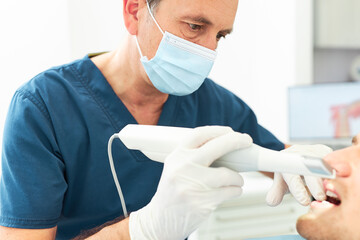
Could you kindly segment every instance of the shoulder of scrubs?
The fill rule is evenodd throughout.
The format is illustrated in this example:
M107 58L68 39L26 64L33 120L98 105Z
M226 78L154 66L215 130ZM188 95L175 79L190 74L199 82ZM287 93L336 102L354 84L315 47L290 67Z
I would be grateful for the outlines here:
M19 88L15 93L10 104L4 129L2 155L2 172L0 186L0 225L8 227L34 229L51 228L58 224L63 209L64 197L68 188L65 163L62 154L62 147L59 142L66 141L70 144L78 139L60 139L62 134L67 134L66 128L73 128L73 132L76 133L76 115L74 108L80 109L75 100L79 96L80 88L76 89L78 85L83 85L77 77L74 68L78 68L84 63L84 58L68 64L52 68L39 74ZM74 122L73 127L69 121ZM64 118L64 124L60 123Z
M259 145L264 147L276 150L280 150L284 149L284 144L280 141L268 130L261 126L258 122L255 114L251 108L240 98L228 90L220 86L210 79L206 79L204 83L192 97L195 98L199 105L198 112L198 117L201 122L207 125L215 125L220 123L224 125L230 126L236 131L249 134L253 139L254 142Z
M22 88L15 93L10 106L4 130L2 156L2 173L0 187L0 225L9 227L26 228L49 228L55 226L60 215L63 198L67 185L64 176L64 164L59 154L59 150L53 132L54 131L49 114L41 100L34 95Z
M56 226L60 218L65 194L68 188L65 172L65 166L56 134L55 124L60 120L55 113L55 109L62 112L71 111L69 107L73 103L70 97L76 83L69 83L73 73L70 69L82 60L78 60L72 63L52 68L39 74L19 88L15 93L10 104L4 128L2 155L2 172L0 186L0 226L31 229L50 228ZM67 126L60 126L64 129Z

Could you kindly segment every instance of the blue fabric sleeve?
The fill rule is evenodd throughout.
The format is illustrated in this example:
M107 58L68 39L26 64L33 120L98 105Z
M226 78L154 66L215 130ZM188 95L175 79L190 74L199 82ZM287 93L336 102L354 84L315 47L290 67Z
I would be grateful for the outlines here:
M10 106L5 126L3 140L2 163L2 173L0 185L0 225L10 227L31 229L50 228L56 226L61 213L63 199L67 188L67 184L64 175L65 169L56 140L52 126L50 117L45 106L39 96L20 90L15 93Z

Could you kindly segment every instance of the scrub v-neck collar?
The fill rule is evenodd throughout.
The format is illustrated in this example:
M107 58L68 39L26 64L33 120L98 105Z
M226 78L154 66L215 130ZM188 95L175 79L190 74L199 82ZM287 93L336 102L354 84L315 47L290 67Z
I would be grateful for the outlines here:
M134 117L132 115L121 100L116 94L102 73L92 61L89 56L85 56L83 65L80 71L84 76L87 81L88 89L101 107L103 107L115 128L116 131L119 131L128 124L138 124ZM178 97L170 94L167 100L164 105L157 125L171 126L176 118L176 110L178 102Z

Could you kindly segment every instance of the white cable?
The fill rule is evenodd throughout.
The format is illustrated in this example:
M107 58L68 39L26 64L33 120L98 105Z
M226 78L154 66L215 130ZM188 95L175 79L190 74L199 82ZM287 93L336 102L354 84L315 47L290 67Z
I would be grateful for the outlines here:
M119 138L118 135L119 134L113 134L110 138L108 142L108 156L112 174L113 176L114 182L116 186L120 199L124 215L125 218L129 217L128 216L128 215L124 198L119 182L117 176L114 165L111 148L112 147L112 143L115 138Z

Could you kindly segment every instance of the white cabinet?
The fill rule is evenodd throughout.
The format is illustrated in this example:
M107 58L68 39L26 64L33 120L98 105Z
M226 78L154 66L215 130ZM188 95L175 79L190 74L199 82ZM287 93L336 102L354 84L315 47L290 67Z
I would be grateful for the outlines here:
M197 232L197 240L238 240L252 238L271 236L290 234L297 234L296 229L296 219L301 215L308 211L308 208L300 205L289 195L285 196L283 201L278 207L270 207L265 204L265 194L273 181L264 177L244 175L245 181L243 196L238 199L232 200L221 205L212 215L208 221L203 224Z
M315 46L321 48L360 48L360 0L315 0Z

